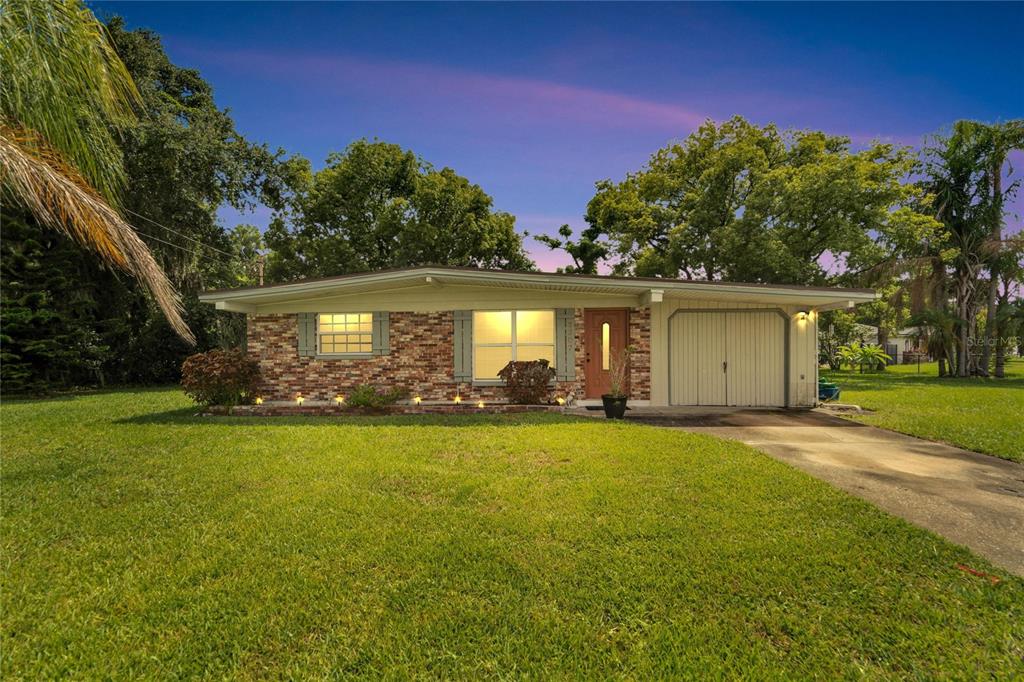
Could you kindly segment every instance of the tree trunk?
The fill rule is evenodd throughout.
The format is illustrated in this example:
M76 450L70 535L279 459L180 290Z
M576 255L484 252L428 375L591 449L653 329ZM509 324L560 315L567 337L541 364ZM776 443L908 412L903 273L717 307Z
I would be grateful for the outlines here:
M1001 333L995 338L995 359L994 376L997 378L1005 378L1005 372L1006 340ZM997 307L997 312L1009 303L1009 286L1007 286L1005 295L1000 298Z
M938 357L938 373L940 378L945 377L947 373L946 368L946 364L945 355L944 353Z
M986 317L985 337L981 363L985 375L988 375L989 362L991 357L992 345L996 343L999 335L996 311L999 278L998 265L998 259L1001 250L1002 220L1002 180L1001 175L1003 160L997 155L993 161L992 174L992 192L994 221L991 237L993 241L991 259L989 269L988 305Z
M969 318L970 311L968 301L967 291L968 285L965 276L961 275L961 280L958 286L958 302L957 313L960 319L958 325L958 334L959 346L957 350L956 377L968 377L968 362L969 352L968 348L970 319Z

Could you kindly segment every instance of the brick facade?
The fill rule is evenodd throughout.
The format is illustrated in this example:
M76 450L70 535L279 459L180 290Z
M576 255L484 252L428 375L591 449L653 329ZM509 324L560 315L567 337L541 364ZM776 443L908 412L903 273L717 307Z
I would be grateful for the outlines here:
M390 353L371 357L326 359L298 356L298 317L294 314L248 315L248 352L260 362L263 379L262 395L266 400L291 400L298 393L311 400L328 400L338 393L347 393L357 386L367 384L385 388L402 387L426 401L449 400L458 394L468 401L488 401L503 400L505 396L500 386L480 386L454 380L454 324L452 311L426 313L391 312L389 321ZM640 308L630 311L629 338L637 351L632 358L631 391L633 399L646 400L650 398L650 308ZM582 398L584 377L584 338L583 309L575 309L575 377L573 381L556 383L552 396Z
M649 400L651 388L651 372L650 365L651 343L651 316L649 307L631 309L629 313L629 344L633 347L634 351L630 358L630 396L636 400Z

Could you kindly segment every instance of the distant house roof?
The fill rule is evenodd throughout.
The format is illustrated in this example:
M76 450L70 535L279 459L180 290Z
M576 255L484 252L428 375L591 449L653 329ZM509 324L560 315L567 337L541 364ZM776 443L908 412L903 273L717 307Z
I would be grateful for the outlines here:
M344 293L372 292L414 286L432 285L438 288L438 295L443 296L444 286L468 286L550 290L565 293L576 292L592 294L644 295L655 301L672 297L747 300L804 305L820 310L850 306L874 300L877 294L871 289L864 289L756 283L741 283L660 278L511 271L462 267L422 266L366 272L262 286L206 291L199 296L201 301L216 304L219 308L241 310L246 306L278 302L300 297L305 299Z

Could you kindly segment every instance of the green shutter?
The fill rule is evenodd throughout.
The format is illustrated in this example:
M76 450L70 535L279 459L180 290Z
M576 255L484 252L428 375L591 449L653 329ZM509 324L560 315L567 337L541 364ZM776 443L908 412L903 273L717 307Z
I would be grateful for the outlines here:
M453 312L454 326L454 380L459 381L472 381L472 310L457 310Z
M560 381L571 381L575 379L575 331L574 308L560 308L555 310L555 359L556 379Z
M372 352L376 355L384 355L390 353L389 328L389 313L385 311L381 312L373 312L372 317Z
M298 313L298 355L312 357L316 355L316 313Z

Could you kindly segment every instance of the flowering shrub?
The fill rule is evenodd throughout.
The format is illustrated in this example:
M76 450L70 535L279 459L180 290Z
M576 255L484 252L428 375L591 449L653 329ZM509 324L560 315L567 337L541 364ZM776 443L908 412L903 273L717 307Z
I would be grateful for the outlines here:
M551 389L551 382L555 376L555 370L549 366L548 360L542 359L531 361L511 361L503 369L498 372L498 376L505 381L504 389L510 401L517 404L539 404L549 402Z
M372 386L364 384L354 389L346 398L346 404L350 407L360 408L379 409L393 404L409 395L409 391L405 389L395 388L384 390L379 390Z
M261 380L259 364L242 350L217 350L192 355L185 359L182 365L182 375L181 384L186 394L198 403L205 405L234 405L251 403L255 397Z

